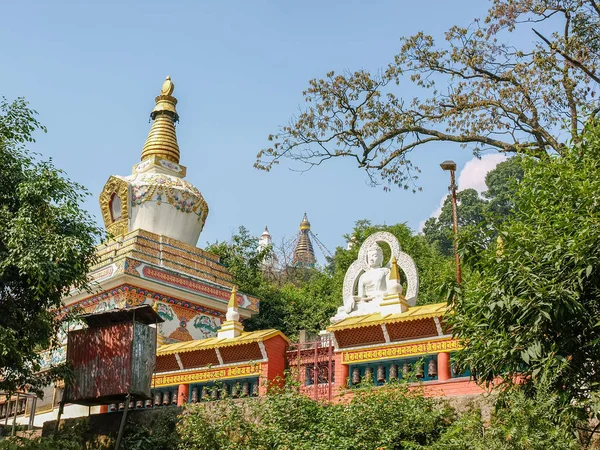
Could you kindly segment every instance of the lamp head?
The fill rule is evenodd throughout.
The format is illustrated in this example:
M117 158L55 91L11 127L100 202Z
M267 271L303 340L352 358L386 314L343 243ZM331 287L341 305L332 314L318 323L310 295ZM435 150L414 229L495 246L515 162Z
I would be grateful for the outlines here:
M457 166L455 162L451 160L446 160L440 164L440 167L445 171L455 171Z

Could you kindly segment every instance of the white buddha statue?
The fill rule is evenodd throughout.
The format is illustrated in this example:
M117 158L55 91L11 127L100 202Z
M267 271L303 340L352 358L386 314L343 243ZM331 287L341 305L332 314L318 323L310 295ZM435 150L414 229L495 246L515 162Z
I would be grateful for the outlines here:
M357 316L375 313L390 314L403 312L416 303L419 283L416 265L410 256L402 251L397 238L390 233L381 231L373 234L364 241L359 250L358 257L350 266L345 275L342 294L343 298L343 305L339 307L337 313L331 319L331 323L336 323L350 316ZM390 246L391 254L390 262L387 266L383 266L383 250L378 243L384 243ZM403 294L401 272L403 272L407 287L406 297Z
M358 281L358 294L355 298L355 302L368 301L375 299L381 299L387 293L387 281L390 271L388 267L382 267L383 261L383 252L380 246L376 243L367 250L367 262L368 270L362 273Z

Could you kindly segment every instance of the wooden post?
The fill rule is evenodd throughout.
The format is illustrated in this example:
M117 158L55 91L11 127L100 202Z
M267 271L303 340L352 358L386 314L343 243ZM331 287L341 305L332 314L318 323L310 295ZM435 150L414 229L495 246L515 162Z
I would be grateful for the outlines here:
M11 403L10 396L7 396L6 410L5 419L5 428L8 424L8 423L10 412L10 405Z
M31 405L29 421L28 426L28 430L32 430L34 425L34 421L36 409L37 401L37 396L32 397L32 405Z
M131 396L128 393L125 399L123 415L121 421L115 446L115 450L119 450L121 442L123 435L125 424L126 424L127 414L129 408L129 404L131 400Z
M60 420L64 409L64 401L61 399L60 403L59 401L59 406L57 418L54 430L54 434L55 436L58 432Z
M19 393L17 393L14 409L13 422L12 427L11 436L15 436L16 430L16 420L18 412L19 406Z

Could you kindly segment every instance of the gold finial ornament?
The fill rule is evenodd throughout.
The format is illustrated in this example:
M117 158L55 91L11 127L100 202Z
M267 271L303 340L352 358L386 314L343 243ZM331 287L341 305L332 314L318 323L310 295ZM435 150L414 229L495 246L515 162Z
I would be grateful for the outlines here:
M310 222L308 221L306 212L305 211L302 222L300 224L300 230L310 230Z
M156 104L150 115L153 123L145 144L142 151L141 160L149 159L155 155L178 164L180 157L180 153L175 130L175 124L179 119L176 109L177 99L172 96L174 89L174 84L171 80L170 76L167 76L163 84L159 95L155 98Z
M174 90L174 85L172 81L171 80L170 76L167 76L165 81L163 84L161 91L161 95L164 95L171 96Z
M237 290L236 286L233 286L231 294L230 299L228 303L228 309L231 308L236 308L237 306L237 300L236 298L237 294Z
M399 267L398 266L397 260L395 256L393 256L391 262L390 272L389 279L392 280L396 280L400 281Z

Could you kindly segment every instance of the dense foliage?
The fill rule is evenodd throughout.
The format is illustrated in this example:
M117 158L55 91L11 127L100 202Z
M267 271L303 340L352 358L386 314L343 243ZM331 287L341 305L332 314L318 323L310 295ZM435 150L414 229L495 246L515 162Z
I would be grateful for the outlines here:
M174 406L138 413L151 415L155 418L144 426L142 417L128 419L122 450L132 450L152 448L170 450L359 450L364 449L411 450L584 450L590 433L580 434L581 442L577 438L577 429L585 428L585 423L565 412L556 396L541 389L533 400L519 391L510 391L501 396L489 418L484 419L479 409L473 406L461 413L450 407L446 401L424 397L420 391L400 382L377 388L366 385L352 391L352 397L335 404L316 402L299 393L296 385L291 383L283 388L272 390L267 397L235 400L229 398L185 407L182 416ZM90 432L87 419L83 418L61 429L55 438L15 439L0 442L0 450L34 449L57 450L106 450L114 448L114 436L97 436Z
M567 149L569 140L579 141L584 122L598 113L597 85L600 81L600 4L595 0L492 0L487 16L467 26L453 26L444 34L445 42L436 42L435 38L422 32L401 39L399 51L387 67L372 74L365 69L341 74L328 73L323 79L312 79L304 92L307 108L268 138L273 146L259 151L255 167L268 171L284 157L312 165L339 158L350 158L376 182L378 177L389 184L415 189L414 179L417 172L409 159L412 151L436 142L456 143L476 153L491 148L501 152L515 152L539 157L548 154L561 154ZM406 97L406 84L413 84L417 97Z
M243 401L227 399L187 407L177 423L177 436L170 441L169 447L190 450L281 450L289 449L342 450L399 449L462 450L480 449L519 450L538 450L547 449L572 450L584 448L589 435L581 435L582 441L578 442L576 428L584 428L584 423L576 417L569 416L556 396L541 388L533 400L519 390L507 392L499 398L489 419L484 420L479 409L472 407L460 414L444 401L424 397L420 391L400 382L377 388L367 385L352 391L352 397L336 404L316 402L298 393L297 386L292 383L281 389L272 390L267 397ZM153 430L146 438L145 444L150 446L159 444Z
M491 384L501 374L508 383L518 374L519 381L529 384L544 380L552 385L555 392L566 397L566 401L576 397L581 403L597 391L600 380L600 321L600 205L598 197L600 190L600 127L591 123L581 141L558 157L548 156L535 163L524 159L524 176L514 195L514 209L512 215L494 231L503 239L497 245L464 235L461 245L464 260L471 273L466 279L452 320L454 333L462 340L466 350L459 354L459 363L470 368L480 381Z
M539 450L572 450L588 448L589 433L579 434L577 429L587 425L582 420L569 414L569 409L561 405L557 396L541 389L533 399L528 396L521 390L514 390L502 396L496 404L489 423L484 422L480 409L472 408L462 414L458 418L445 432L432 448L432 450Z
M221 401L210 411L201 406L189 406L178 427L181 436L181 448L192 449L269 449L320 450L339 449L368 450L378 448L398 449L407 448L426 448L438 438L453 420L454 415L451 409L400 384L377 389L366 388L356 392L352 399L345 403L327 404L316 402L298 393L292 385L273 393L258 401L249 402Z
M85 289L88 269L93 260L95 243L101 232L87 212L81 209L80 204L86 193L83 187L65 178L63 173L52 165L51 161L37 161L25 148L25 143L33 141L33 132L43 128L35 118L35 112L29 109L23 99L11 103L0 101L0 224L0 325L0 390L13 391L18 388L28 387L34 390L46 384L51 373L46 376L35 375L40 369L38 351L52 347L60 322L52 309L60 306L62 298L73 288Z

